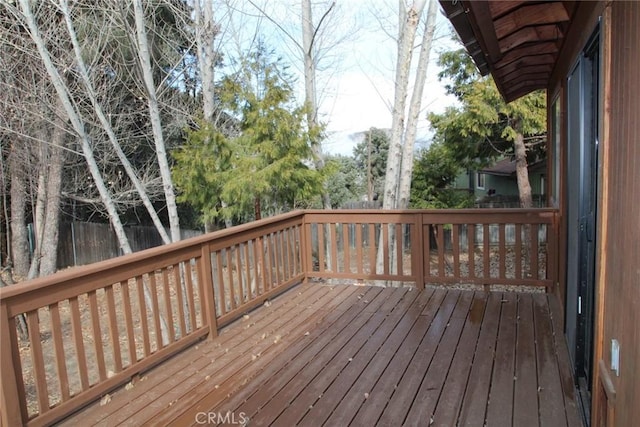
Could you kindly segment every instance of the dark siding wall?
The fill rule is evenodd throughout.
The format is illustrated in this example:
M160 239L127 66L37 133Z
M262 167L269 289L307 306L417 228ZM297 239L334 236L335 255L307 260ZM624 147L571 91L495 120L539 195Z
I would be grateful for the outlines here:
M604 277L601 286L605 286L603 313L602 357L606 368L610 366L611 338L620 341L620 376L610 373L616 392L616 401L614 405L615 424L621 426L637 425L640 418L640 29L640 2L630 1L626 2L611 2L611 56L609 135L605 135L603 149L607 151L608 160L603 171L607 188L607 200L603 201L606 216Z

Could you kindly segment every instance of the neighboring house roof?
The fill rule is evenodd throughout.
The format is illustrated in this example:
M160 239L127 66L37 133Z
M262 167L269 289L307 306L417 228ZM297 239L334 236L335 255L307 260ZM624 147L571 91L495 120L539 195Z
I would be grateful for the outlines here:
M506 158L497 162L490 167L484 168L479 170L480 173L484 173L489 175L504 176L510 176L515 175L516 171L516 161L510 158ZM528 165L529 170L535 169L539 166L544 164L545 160L539 160Z

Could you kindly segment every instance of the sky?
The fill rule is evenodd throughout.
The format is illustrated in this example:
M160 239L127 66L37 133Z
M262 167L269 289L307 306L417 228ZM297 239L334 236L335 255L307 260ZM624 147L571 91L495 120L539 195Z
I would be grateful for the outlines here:
M323 152L331 154L351 155L356 142L350 135L367 130L372 127L391 128L391 109L394 93L394 76L396 45L394 38L398 33L397 0L336 0L336 4L324 22L325 33L321 34L320 59L317 74L317 85L319 93L319 119L326 124L327 139L323 144ZM233 14L228 21L234 29L226 35L239 46L254 42L257 27L263 41L274 48L291 66L291 70L298 79L296 87L300 101L304 100L304 82L302 74L302 62L297 43L301 44L300 23L300 0L253 0L253 4L242 1L235 4L242 12ZM439 52L457 47L451 39L449 23L439 11L437 20L436 33L431 53L418 128L418 139L430 140L429 124L426 117L429 112L442 112L446 106L454 104L453 98L446 95L442 84L438 80L437 56ZM314 1L313 19L315 23L331 5L331 1ZM272 19L259 19L260 10L270 15ZM414 58L415 64L419 52L416 48Z

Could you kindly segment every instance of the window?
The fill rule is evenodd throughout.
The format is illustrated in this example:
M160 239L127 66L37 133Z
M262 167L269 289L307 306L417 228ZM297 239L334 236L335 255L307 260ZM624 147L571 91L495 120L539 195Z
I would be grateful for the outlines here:
M546 182L545 177L546 176L542 175L540 177L540 194L544 196L546 193Z
M483 173L477 173L476 176L476 188L479 189L484 189L485 187L485 174Z

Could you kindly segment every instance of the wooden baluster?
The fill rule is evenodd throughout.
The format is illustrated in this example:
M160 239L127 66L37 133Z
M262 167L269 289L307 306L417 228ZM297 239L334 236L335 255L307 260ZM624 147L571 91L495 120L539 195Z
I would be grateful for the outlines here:
M123 305L123 311L125 319L129 360L129 366L133 365L137 360L137 355L133 323L131 302L130 298L128 281L122 281L121 286Z
M218 336L217 317L220 313L216 311L216 307L214 281L213 277L211 251L207 243L201 246L201 256L196 260L198 275L198 279L200 287L201 309L203 313L203 323L209 327L209 334L208 338L211 339ZM223 294L219 296L219 301L223 300ZM224 304L220 302L221 308Z
M191 259L188 261L183 263L185 273L187 294L188 300L188 307L190 315L190 327L191 333L197 329L196 314L195 302L194 293L195 292L193 284ZM200 294L200 299L202 299L202 294Z
M36 390L36 395L39 408L39 414L43 414L49 410L49 402L46 375L44 363L44 358L41 341L39 325L38 312L35 310L27 313L27 320L29 335L29 344L31 356L33 372Z
M452 238L453 260L453 274L456 281L460 281L460 255L459 234L459 230L460 224L452 224Z
M515 254L514 253L515 259L515 279L522 279L523 275L522 268L522 224L515 224L515 246L514 250Z
M383 274L388 275L390 274L389 251L389 228L390 224L380 224L381 231L383 236Z
M352 273L351 266L351 258L350 253L351 249L350 242L349 224L343 223L342 225L343 247L344 271L344 272L348 273Z
M173 276L175 285L177 300L179 322L180 332L180 337L183 337L187 335L186 328L184 306L184 298L182 286L182 281L180 275L180 268L179 264L174 264L172 268Z
M162 323L160 306L158 296L158 290L156 274L155 272L151 272L147 275L149 279L152 304L153 319L156 337L156 350L158 350L169 344L171 342L164 343L164 339L162 329ZM149 350L145 350L145 356L146 358L150 353L150 344L149 329L147 325L147 312L146 308L142 312L144 316L143 325L143 343L145 343L145 349L146 349L148 345ZM143 276L136 277L136 282L139 289L143 289L144 285ZM167 319L167 328L169 329L169 323L173 320L169 318Z
M69 299L71 311L71 316L72 330L74 342L74 346L77 358L77 365L81 383L81 387L83 391L89 389L88 371L86 355L84 346L81 321L78 297L73 297Z
M274 277L273 264L274 260L273 247L273 236L274 235L270 234L265 236L266 250L266 255L265 260L267 267L268 276L267 285L266 291L272 290L274 287Z
M329 226L330 227L331 245L330 244L331 250L331 271L338 274L339 270L337 263L337 241L336 224L332 222Z
M402 224L395 224L396 248L396 272L398 276L404 276L403 256L404 250L404 237L403 228Z
M322 273L325 271L325 258L324 251L325 253L324 230L324 224L318 224L318 254L319 272Z
M491 254L490 243L490 228L489 224L483 224L483 277L485 280L485 285L489 284L487 280L491 278L490 263Z
M140 318L142 330L143 346L143 357L149 356L151 352L150 345L146 302L144 296L144 286L142 276L136 276L136 285L140 314ZM157 295L155 287L155 278L152 272L151 275L151 293L152 299L155 295L157 300ZM156 329L157 340L159 344L162 342L162 336L160 328ZM160 315L155 306L153 309L154 313L154 317L159 317ZM161 348L160 344L157 348ZM158 325L159 323L159 318L158 319Z
M538 232L539 224L531 224L530 229L530 243L531 241L530 261L531 269L530 274L531 278L537 280L539 279L538 256L539 256L538 252Z
M268 278L267 276L268 272L266 264L265 248L264 239L262 236L256 239L257 243L258 259L259 260L258 267L261 272L262 284L262 294L266 293L268 288L267 283Z
M505 223L501 223L499 226L499 279L506 279L506 266L507 262L506 257L506 240Z
M216 258L216 264L218 295L218 303L220 308L220 312L218 313L218 317L223 315L228 312L227 305L227 293L224 285L223 266L221 250L215 252Z
M368 224L369 234L369 256L370 270L370 274L374 275L379 273L375 270L377 269L376 247L376 243L377 239L376 238L375 225L371 223Z
M280 272L282 264L282 255L280 247L280 232L276 232L271 235L273 247L273 258L274 262L272 264L275 271L275 287L278 287L281 283L281 276Z
M251 288L251 273L249 251L249 240L243 244L244 264L245 277L246 289L247 300L252 300L254 296L253 296Z
M66 359L62 334L62 323L60 317L59 306L59 302L49 305L49 311L51 318L51 331L56 362L56 369L58 381L60 387L61 397L63 402L70 398L69 380L66 365Z
M122 358L119 338L120 336L118 328L116 309L113 285L110 285L105 288L105 292L107 301L107 310L109 322L109 333L111 342L111 346L113 353L113 357L115 372L121 372L123 368L122 363Z
M362 224L357 223L355 233L356 233L355 237L356 241L355 244L356 250L357 274L363 274L363 249L362 228Z
M235 309L238 305L238 302L236 298L235 285L233 274L234 268L235 266L233 262L234 254L234 246L226 248L226 255L227 275L229 287L229 295L231 303L231 310Z
M97 294L95 290L87 293L88 297L90 308L94 347L100 381L107 379L106 365L105 362L101 328L100 325L100 313L98 309L97 298Z
M437 224L437 235L438 257L438 277L443 280L446 275L444 259L445 255L444 229L444 224Z
M469 278L474 279L476 278L475 269L475 239L476 235L475 224L470 224L467 226L468 256L468 262Z
M432 275L431 266L431 236L432 224L423 224L423 234L424 238L423 242L424 246L424 269L425 277L429 279Z

